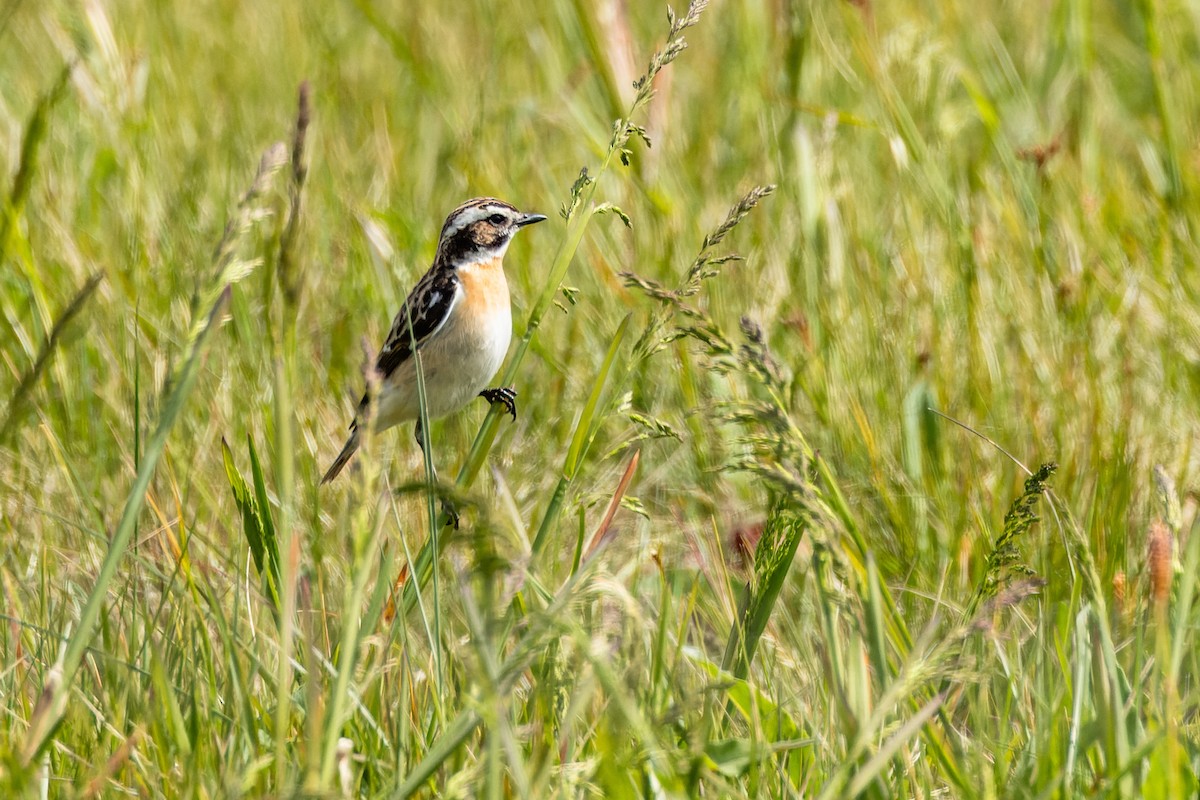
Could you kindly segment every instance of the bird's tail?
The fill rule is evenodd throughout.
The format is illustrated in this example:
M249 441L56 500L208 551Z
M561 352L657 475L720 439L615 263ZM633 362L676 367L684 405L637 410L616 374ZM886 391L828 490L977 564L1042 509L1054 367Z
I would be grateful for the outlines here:
M354 430L346 442L343 448L330 467L324 476L321 482L322 485L330 482L336 478L357 450L359 446L359 435L358 430Z

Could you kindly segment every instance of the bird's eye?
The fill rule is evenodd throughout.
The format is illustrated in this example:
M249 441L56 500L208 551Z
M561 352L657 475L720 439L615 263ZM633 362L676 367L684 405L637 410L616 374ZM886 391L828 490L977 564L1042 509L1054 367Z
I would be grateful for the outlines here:
M505 222L505 217L501 214L497 213L490 216L488 220L491 224L499 226Z

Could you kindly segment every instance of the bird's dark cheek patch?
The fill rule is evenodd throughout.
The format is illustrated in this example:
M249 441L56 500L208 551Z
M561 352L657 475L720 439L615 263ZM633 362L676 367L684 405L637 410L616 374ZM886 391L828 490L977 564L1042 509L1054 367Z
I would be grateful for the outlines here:
M489 227L477 229L474 233L474 240L479 248L491 248L500 244L503 240L503 235L495 227L487 226Z

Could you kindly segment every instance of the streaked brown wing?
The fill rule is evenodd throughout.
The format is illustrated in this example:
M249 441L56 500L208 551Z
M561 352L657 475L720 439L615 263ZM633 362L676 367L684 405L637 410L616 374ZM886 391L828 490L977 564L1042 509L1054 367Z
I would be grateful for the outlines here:
M377 360L376 367L384 379L412 355L414 339L418 347L442 326L453 307L459 287L460 280L452 269L431 270L425 275L413 290L395 318L386 341ZM411 311L411 331L409 317Z
M414 351L439 330L449 316L458 298L460 281L453 269L433 269L426 273L414 288L394 320L385 343L376 361L376 369L383 380L389 377L397 368L411 357ZM360 402L357 416L361 417L369 402L369 395L365 394ZM355 427L357 420L350 427Z

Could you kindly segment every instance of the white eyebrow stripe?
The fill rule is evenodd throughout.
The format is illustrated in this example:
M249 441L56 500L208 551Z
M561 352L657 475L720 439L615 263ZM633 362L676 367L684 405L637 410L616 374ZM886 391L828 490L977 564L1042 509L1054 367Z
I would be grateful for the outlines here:
M448 225L444 234L446 236L452 235L468 226L485 219L497 210L497 206L490 204L473 207L460 212L452 218L452 222Z

